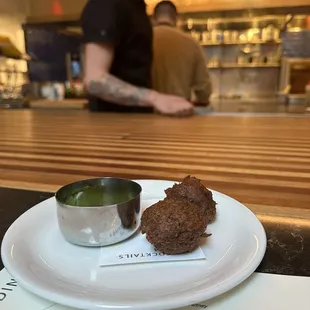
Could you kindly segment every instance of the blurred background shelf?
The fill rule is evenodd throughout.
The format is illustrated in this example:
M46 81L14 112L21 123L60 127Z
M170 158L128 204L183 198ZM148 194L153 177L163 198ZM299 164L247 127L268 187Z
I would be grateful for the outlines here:
M229 45L227 46L234 45L241 45L254 44L252 45L259 44L281 44L282 42L282 40L278 39L280 40L268 41L261 41L261 40L246 42L239 41L233 42L211 42L201 43L202 48L203 47L214 46L224 46Z
M232 64L227 63L229 64L217 65L219 66L208 65L207 67L210 69L225 69L242 68L280 68L280 64L243 64L238 64L230 63Z

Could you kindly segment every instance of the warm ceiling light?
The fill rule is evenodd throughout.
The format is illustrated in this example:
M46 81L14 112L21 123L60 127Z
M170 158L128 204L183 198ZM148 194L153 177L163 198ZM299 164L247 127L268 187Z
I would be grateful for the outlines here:
M53 0L52 7L53 16L54 15L63 15L63 9L61 4L59 0Z

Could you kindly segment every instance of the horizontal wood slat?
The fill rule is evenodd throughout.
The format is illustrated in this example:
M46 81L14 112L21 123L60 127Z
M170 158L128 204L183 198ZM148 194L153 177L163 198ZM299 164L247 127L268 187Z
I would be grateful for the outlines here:
M129 178L162 179L179 180L190 173L201 178L206 186L225 193L241 201L258 213L273 213L296 214L309 213L310 205L310 118L274 117L212 117L198 116L188 119L177 119L151 115L92 114L85 111L40 111L25 110L21 111L0 111L0 186L51 191L55 191L64 184L86 178L102 176L116 176Z

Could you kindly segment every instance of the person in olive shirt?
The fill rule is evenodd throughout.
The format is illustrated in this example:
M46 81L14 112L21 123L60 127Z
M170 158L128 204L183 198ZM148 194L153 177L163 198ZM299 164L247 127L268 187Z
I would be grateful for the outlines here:
M152 41L152 27L146 12L146 6L144 0L89 0L84 9L81 18L81 22L83 30L85 43L85 65L84 80L87 91L90 97L90 110L95 111L138 112L147 112L155 110L163 114L172 115L189 115L193 113L193 108L190 102L180 97L162 94L151 89Z
M206 65L206 61L204 53L199 44L189 35L177 29L176 24L178 15L176 6L170 1L161 1L156 5L153 16L155 25L154 30L154 51L153 74L153 88L160 92L180 96L190 101L194 93L196 102L203 105L208 105L211 92L211 83L208 71Z

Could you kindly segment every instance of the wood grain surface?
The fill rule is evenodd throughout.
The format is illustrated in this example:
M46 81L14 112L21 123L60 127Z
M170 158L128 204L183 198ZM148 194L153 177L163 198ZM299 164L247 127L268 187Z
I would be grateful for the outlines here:
M136 179L158 179L179 180L190 174L202 179L206 186L232 196L248 206L258 214L267 214L287 215L310 218L310 118L252 117L241 116L235 117L197 116L189 119L177 119L152 115L135 115L93 114L86 111L53 111L13 110L0 112L0 186L47 191L55 191L62 185L81 179L106 176L115 176Z

